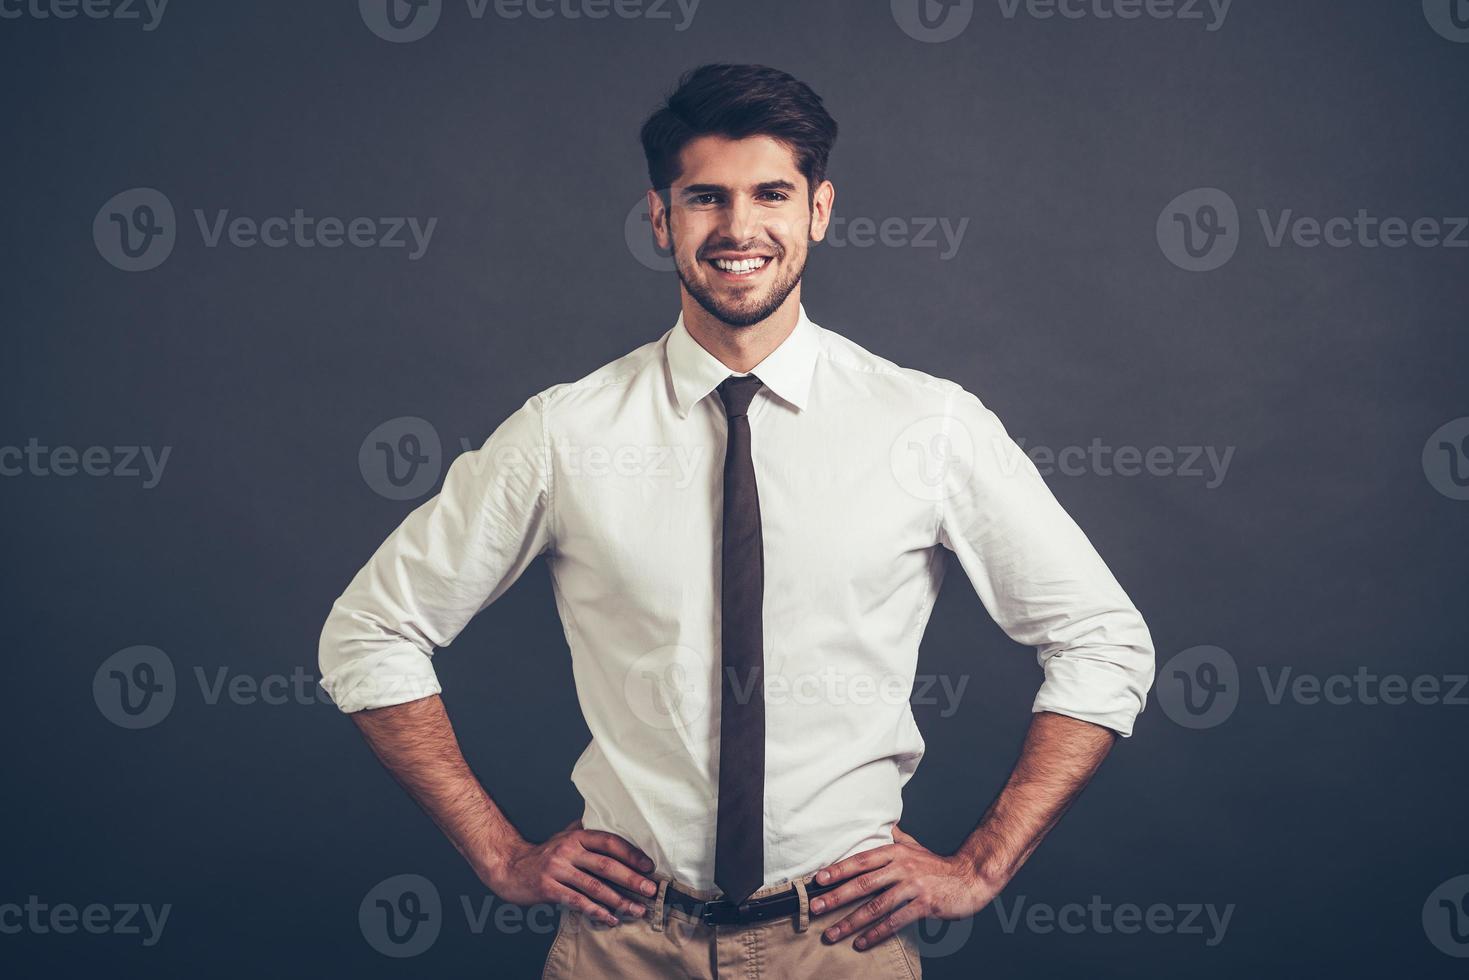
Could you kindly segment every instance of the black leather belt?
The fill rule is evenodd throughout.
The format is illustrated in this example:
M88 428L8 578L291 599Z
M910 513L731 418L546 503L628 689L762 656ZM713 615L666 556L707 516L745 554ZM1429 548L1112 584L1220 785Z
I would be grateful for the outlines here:
M741 925L794 915L799 909L799 897L792 883L790 889L777 894L749 900L739 906L727 899L701 900L680 891L671 885L666 888L665 901L666 906L680 909L705 925ZM841 881L820 885L813 880L806 885L809 898L840 887Z

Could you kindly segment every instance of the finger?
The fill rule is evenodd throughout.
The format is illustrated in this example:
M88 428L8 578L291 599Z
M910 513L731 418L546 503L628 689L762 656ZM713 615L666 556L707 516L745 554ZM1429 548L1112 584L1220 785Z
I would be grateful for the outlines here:
M907 844L918 844L916 839L904 831L896 824L893 827L893 835L895 842Z
M854 942L854 947L859 950L871 948L894 934L908 924L922 918L922 913L915 903L907 902L886 916L872 928L862 933Z
M607 913L615 918L619 911L635 916L641 916L646 912L646 907L622 896L604 882L595 877L574 868L562 881L580 891L598 903Z
M557 902L570 908L588 918L606 925L616 925L617 921L610 911L583 894L563 885L557 884L551 890L551 897Z
M812 914L819 914L848 904L854 901L872 896L896 882L900 876L892 865L887 865L874 871L863 874L846 882L834 889L811 899L810 906Z
M646 871L653 871L654 863L647 854L620 836L602 831L592 831L581 834L581 842L587 849L611 855L618 858L629 867Z
M902 886L894 886L870 898L838 923L824 931L823 938L833 942L860 931L896 909L907 898L902 892Z
M843 880L857 874L876 868L889 862L893 855L893 845L884 845L876 848L861 852L818 871L814 880L821 884Z
M653 897L657 892L657 883L637 873L616 857L590 850L584 849L572 855L572 864L601 878L648 897Z

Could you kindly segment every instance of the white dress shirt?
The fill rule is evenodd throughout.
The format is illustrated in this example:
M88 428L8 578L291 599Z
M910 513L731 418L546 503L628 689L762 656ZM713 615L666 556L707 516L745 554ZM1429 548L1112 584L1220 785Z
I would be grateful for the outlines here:
M1035 648L1045 676L1032 707L1092 722L1128 736L1154 677L1154 651L1146 624L1110 571L992 411L954 382L898 366L809 320L803 307L794 331L752 371L765 383L748 412L763 531L766 734L765 885L779 883L891 840L904 787L925 751L908 703L921 639L953 551L989 613L1013 640ZM440 692L431 658L544 553L570 652L578 698L592 737L571 775L585 800L584 827L620 834L653 857L659 870L694 888L713 890L720 708L720 535L726 420L716 386L732 372L691 337L680 318L669 332L577 381L553 386L527 400L476 450L456 458L438 495L408 514L336 601L320 640L321 683L343 712L397 704Z

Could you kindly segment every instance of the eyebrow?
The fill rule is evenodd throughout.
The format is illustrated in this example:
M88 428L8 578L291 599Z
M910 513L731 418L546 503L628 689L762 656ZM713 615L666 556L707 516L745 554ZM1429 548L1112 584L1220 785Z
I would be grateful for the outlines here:
M726 193L731 189L723 185L715 184L693 184L684 188L680 193L684 195L697 195L709 193ZM760 192L774 190L788 191L794 193L797 188L793 183L787 180L772 180L761 182L755 185L755 191Z

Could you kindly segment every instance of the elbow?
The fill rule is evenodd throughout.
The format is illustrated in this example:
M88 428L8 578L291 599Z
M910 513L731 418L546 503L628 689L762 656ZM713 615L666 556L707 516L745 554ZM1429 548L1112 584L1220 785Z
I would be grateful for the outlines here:
M441 689L432 664L432 647L386 629L369 617L338 604L334 605L323 627L318 646L318 664L321 687L336 706L345 713L395 705L440 693Z

